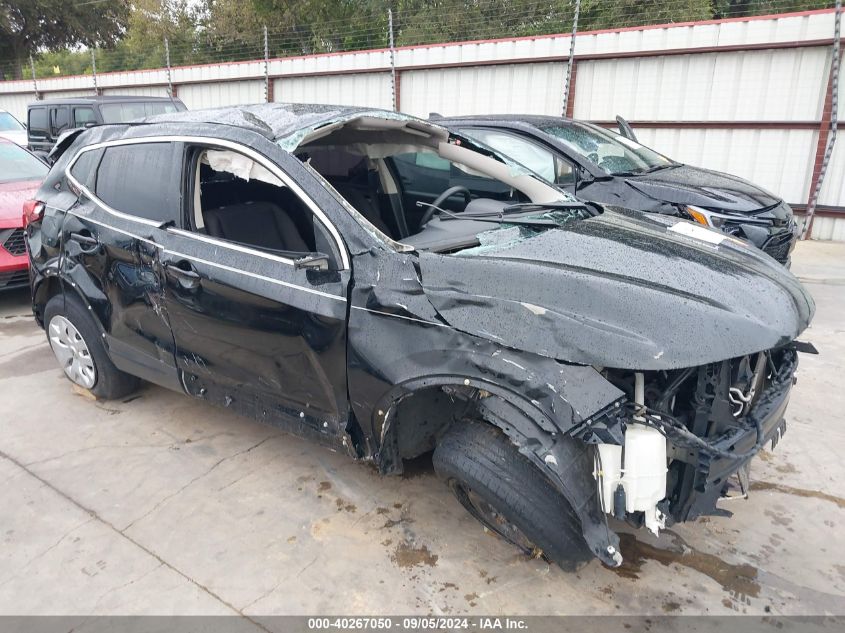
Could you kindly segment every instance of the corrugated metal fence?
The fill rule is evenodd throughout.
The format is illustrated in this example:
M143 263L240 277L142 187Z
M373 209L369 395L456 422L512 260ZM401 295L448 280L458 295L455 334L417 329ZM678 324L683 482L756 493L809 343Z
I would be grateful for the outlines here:
M617 113L628 119L643 142L680 161L741 175L778 194L799 209L806 205L816 180L830 114L829 87L834 16L831 9L790 14L579 33L575 45L572 86L567 104L563 103L570 34L395 48L396 100L399 110L425 117L434 111L445 115L479 113L565 114L610 125ZM394 108L389 49L268 60L269 101L350 104ZM172 68L171 78L176 95L191 109L265 101L265 60ZM812 237L845 240L845 142L836 144L821 193ZM168 82L166 69L98 74L99 93L166 96ZM95 91L91 75L37 80L40 98L92 95ZM23 120L27 104L36 98L32 80L0 82L0 105Z

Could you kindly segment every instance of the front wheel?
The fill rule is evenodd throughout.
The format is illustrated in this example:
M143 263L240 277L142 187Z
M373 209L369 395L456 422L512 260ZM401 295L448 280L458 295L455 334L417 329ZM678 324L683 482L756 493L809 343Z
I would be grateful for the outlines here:
M94 319L75 296L56 295L48 301L44 311L44 322L47 335L51 348L67 378L76 384L92 392L95 396L105 399L115 399L126 395L138 388L139 379L117 369L108 356Z
M489 529L530 555L540 554L566 571L574 571L593 556L582 536L580 522L569 504L537 467L524 457L499 429L483 422L468 421L454 424L438 443L433 458L435 471L444 479L459 501L473 516Z

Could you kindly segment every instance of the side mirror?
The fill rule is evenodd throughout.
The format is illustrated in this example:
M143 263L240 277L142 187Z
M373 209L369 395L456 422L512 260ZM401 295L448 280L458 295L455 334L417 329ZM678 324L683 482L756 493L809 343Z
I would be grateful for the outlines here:
M294 261L294 267L297 269L309 269L328 270L329 266L329 256L321 253L312 253L299 258Z
M595 179L592 173L583 167L579 166L576 170L576 184L593 182Z
M616 120L620 133L622 136L636 142L637 140L636 136L633 130L628 122L624 118L617 114Z

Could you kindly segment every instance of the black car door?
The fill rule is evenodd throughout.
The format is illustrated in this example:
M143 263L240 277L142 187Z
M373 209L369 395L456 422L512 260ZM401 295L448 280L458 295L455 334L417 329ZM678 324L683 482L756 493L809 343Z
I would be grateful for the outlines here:
M160 303L161 289L156 269L156 244L162 232L161 226L178 219L181 211L179 173L171 168L181 150L177 142L123 144L101 147L85 148L73 158L68 170L68 185L78 196L78 201L67 213L62 228L62 274L88 305L100 323L111 359L118 368L164 386L178 388L179 382L175 366L172 333Z
M304 169L297 160L266 141L265 153L290 160L285 170L249 148L227 141L198 139L185 145L184 180L185 215L183 228L170 228L160 253L160 266L165 285L162 303L172 326L178 366L187 392L298 433L325 439L330 443L341 442L347 416L346 365L346 297L350 274L348 256L340 240L332 237L324 215L296 183L294 171ZM254 170L245 174L235 164Z
M49 151L52 146L52 142L49 137L49 123L48 108L44 106L32 106L28 108L27 127L28 145L29 149L42 155Z

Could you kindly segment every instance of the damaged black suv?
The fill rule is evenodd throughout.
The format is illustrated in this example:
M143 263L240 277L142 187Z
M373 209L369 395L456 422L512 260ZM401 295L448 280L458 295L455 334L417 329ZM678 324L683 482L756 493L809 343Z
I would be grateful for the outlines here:
M344 107L269 104L157 116L139 123L97 126L69 136L55 150L58 160L26 212L34 312L68 378L102 398L121 397L145 379L315 439L376 465L383 474L401 473L404 461L432 450L435 469L475 518L514 544L570 568L594 556L614 567L622 562L610 515L653 530L714 511L725 485L767 443L779 440L796 365L797 338L813 316L814 302L793 275L745 242L677 218L644 215L578 202L520 167L430 122L390 112Z

